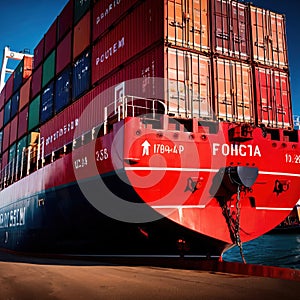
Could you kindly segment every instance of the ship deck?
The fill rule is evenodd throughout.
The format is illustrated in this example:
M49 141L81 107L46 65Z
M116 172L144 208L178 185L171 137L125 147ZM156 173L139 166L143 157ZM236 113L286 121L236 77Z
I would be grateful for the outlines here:
M116 258L76 257L68 258L58 257L54 258L19 256L0 252L0 277L1 299L113 299L232 299L252 299L259 296L265 299L277 299L285 297L294 298L300 291L300 271L288 269L220 262L216 260L168 258Z

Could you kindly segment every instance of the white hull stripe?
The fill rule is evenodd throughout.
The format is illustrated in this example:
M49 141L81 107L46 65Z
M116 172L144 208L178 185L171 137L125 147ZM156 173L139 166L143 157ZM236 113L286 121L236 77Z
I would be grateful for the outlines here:
M154 209L203 209L207 206L203 205L188 205L182 206L184 205L179 206L173 205L167 205L163 206L163 205L161 206L150 206ZM254 209L259 210L265 210L282 211L290 211L294 208L293 207L289 208L285 208L267 207L257 207Z
M156 167L124 167L125 171L172 171L191 172L205 172L216 173L220 170L218 169L211 169L191 168L176 168ZM300 174L290 173L277 172L259 171L259 174L268 175L282 176L295 177L300 177Z

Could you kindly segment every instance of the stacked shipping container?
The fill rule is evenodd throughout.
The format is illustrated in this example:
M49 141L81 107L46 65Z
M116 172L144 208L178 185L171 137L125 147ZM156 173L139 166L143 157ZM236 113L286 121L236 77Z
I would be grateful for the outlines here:
M85 107L95 96L113 85L117 85L128 94L132 92L131 87L121 83L134 78L144 78L143 92L145 96L153 97L155 88L147 78L154 77L167 78L166 95L161 95L165 100L168 112L181 117L194 117L207 120L222 120L236 122L243 122L275 128L292 128L292 118L284 16L252 5L229 0L145 0L115 0L90 1L70 0L34 50L33 71L32 62L26 57L8 80L0 95L0 145L2 153L2 167L10 162L23 148L28 146L32 132L40 132L45 144L44 154L48 155L72 141L74 128L76 121ZM103 107L115 99L102 100L99 118L103 117Z

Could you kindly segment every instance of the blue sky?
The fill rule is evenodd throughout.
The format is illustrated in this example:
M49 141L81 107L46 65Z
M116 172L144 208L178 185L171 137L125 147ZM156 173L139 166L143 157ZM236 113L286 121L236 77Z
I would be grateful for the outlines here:
M26 1L1 1L0 36L0 67L2 64L2 52L5 46L9 45L12 51L20 51L28 47L32 54L35 47L68 1L69 0L28 0ZM251 2L255 5L269 9L286 15L287 21L287 29L288 49L290 68L291 87L292 91L293 113L300 115L300 24L300 19L299 15L300 3L294 0L252 0Z

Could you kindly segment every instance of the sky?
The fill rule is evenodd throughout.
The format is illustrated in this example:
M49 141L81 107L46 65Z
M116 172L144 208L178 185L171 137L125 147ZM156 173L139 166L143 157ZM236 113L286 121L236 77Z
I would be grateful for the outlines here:
M0 22L0 66L2 66L2 55L4 47L9 46L12 51L21 51L24 49L30 49L32 55L36 46L57 16L58 16L68 0L22 0L12 1L0 0L1 13ZM257 6L269 9L276 12L285 14L287 24L288 58L289 58L291 86L293 109L293 114L300 115L300 24L300 2L293 0L252 0L251 2Z

